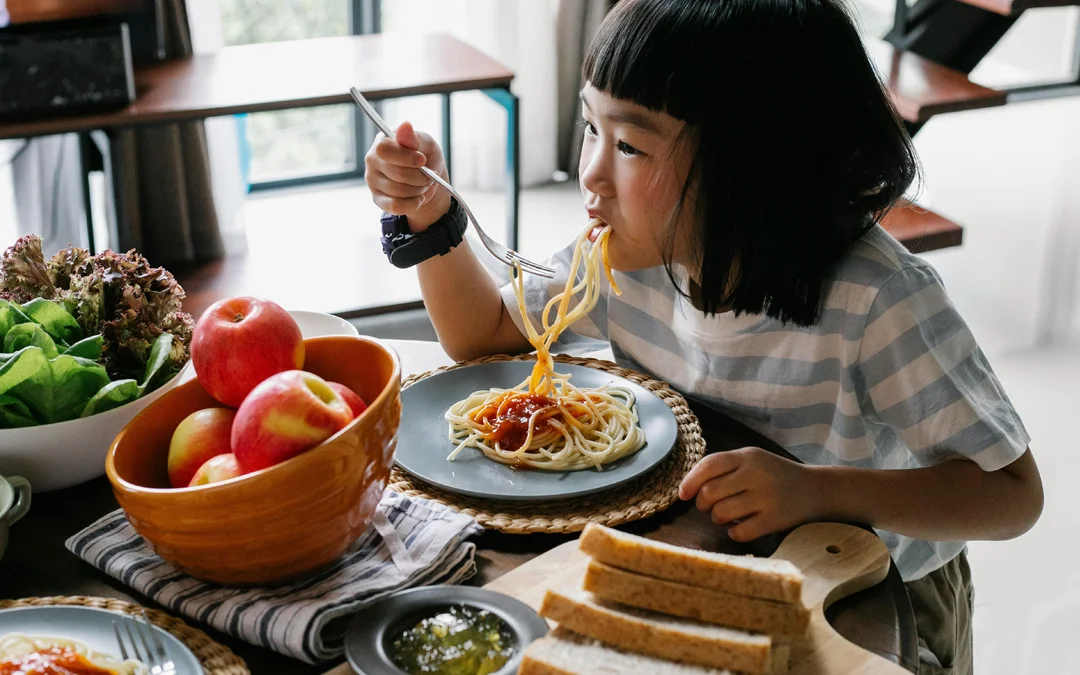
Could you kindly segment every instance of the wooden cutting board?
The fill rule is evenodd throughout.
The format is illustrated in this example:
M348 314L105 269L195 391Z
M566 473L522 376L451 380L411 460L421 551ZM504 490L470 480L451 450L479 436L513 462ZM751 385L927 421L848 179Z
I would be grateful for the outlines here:
M846 640L829 625L823 611L834 601L882 582L886 577L891 562L887 548L875 534L860 528L836 523L813 523L797 528L785 538L772 557L787 559L799 567L805 576L802 601L811 611L810 627L806 640L793 643L789 671L790 675L911 675L906 669ZM577 541L570 541L539 556L490 583L485 587L517 598L536 609L540 608L546 589L554 587L579 588L589 560L579 549Z

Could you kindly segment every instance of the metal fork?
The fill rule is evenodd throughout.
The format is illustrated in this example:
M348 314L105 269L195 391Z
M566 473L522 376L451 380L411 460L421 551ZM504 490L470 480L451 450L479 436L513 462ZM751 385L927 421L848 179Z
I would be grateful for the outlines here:
M150 675L176 675L177 671L174 663L168 656L163 643L147 617L144 609L132 619L121 619L119 627L115 619L112 623L114 632L123 659L135 659L148 666Z
M522 270L543 277L554 278L554 269L529 260L493 239L484 232L470 208L460 194L443 178L426 166L422 166L420 170L449 192L463 208L485 247L494 257L509 266L514 267L520 264ZM397 140L394 132L356 87L349 89L355 101L378 128L389 138Z

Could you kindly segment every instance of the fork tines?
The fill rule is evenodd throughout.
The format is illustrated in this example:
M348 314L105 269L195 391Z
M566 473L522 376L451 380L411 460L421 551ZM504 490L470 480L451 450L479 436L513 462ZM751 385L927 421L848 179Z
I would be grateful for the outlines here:
M151 673L165 675L175 672L173 663L169 658L164 645L143 609L140 614L120 619L119 625L116 619L112 623L114 632L123 659L133 659L141 662L151 668Z

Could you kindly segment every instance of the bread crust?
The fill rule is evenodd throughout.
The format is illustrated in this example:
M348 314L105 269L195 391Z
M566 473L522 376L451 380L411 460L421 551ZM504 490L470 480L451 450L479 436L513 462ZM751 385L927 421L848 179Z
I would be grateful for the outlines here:
M724 591L732 594L791 603L800 603L803 575L794 564L786 560L705 552L655 541L590 522L585 528L579 540L580 549L593 559L613 567L692 585Z
M741 596L630 572L592 560L589 564L583 582L583 589L603 599L639 608L694 620L776 636L797 638L805 635L809 627L810 613L801 603L794 604Z

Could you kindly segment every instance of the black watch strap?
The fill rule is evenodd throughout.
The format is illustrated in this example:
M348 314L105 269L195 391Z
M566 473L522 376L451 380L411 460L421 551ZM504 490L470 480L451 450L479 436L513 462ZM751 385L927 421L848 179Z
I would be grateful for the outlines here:
M446 214L423 232L414 233L410 231L406 217L384 214L381 220L382 226L382 249L392 264L399 268L409 268L437 255L444 255L462 242L468 225L467 215L456 199L452 198L450 208Z

